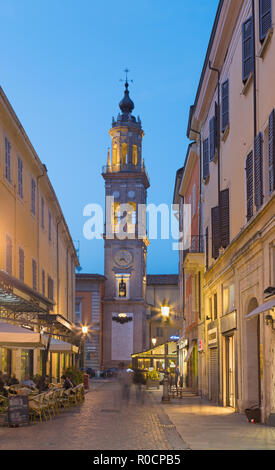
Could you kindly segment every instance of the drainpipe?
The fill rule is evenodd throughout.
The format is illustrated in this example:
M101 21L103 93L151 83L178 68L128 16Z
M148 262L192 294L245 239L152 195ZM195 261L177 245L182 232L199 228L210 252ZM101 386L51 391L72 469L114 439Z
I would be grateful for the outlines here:
M217 161L218 165L218 204L220 208L220 188L221 190L220 181L220 71L216 68L212 67L211 62L210 60L209 62L209 69L217 73L218 75L218 81L217 85L218 89L218 102L217 131L217 149L218 157Z
M256 48L255 39L256 35L255 8L255 0L252 0L252 15L253 33L252 37L253 37L253 91L253 124L254 142L257 135L257 85L256 62ZM259 408L261 405L261 372L260 367L261 369L260 360L260 319L258 315L257 328L257 337L258 359L258 386L259 404Z

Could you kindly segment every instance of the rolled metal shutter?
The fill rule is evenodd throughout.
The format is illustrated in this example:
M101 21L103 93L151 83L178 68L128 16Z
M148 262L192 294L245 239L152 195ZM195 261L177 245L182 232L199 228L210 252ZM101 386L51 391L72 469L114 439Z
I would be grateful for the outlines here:
M210 399L216 402L218 401L218 348L211 348L209 352L209 376L210 394Z

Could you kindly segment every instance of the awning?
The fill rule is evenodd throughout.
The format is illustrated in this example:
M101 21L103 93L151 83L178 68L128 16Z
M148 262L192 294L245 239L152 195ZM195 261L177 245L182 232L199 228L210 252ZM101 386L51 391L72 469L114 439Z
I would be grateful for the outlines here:
M33 331L22 327L5 322L0 322L0 346L11 348L37 348L44 348L47 342L45 337L39 333Z
M244 317L247 319L248 319L255 316L255 315L259 315L259 314L269 310L275 307L275 298L271 300L262 304L255 309Z
M184 362L187 362L188 361L190 357L192 352L195 345L195 343L192 343L189 348L186 356L184 360Z
M73 353L77 354L79 352L79 348L76 346L70 343L56 339L57 338L51 338L50 346L49 350L52 352L67 353ZM46 341L48 340L48 339L45 335Z

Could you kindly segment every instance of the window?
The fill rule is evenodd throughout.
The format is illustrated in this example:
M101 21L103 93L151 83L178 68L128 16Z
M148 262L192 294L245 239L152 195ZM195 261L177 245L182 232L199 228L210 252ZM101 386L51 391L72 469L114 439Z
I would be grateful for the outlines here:
M219 255L220 241L220 215L219 206L217 206L211 209L212 229L212 258L216 259Z
M209 151L208 138L203 141L203 178L205 181L209 175Z
M275 110L273 109L269 117L269 124L268 145L268 155L269 181L269 192L272 193L275 188Z
M272 26L272 1L270 0L259 0L259 33L260 41L263 42L268 32L268 31Z
M32 259L32 286L34 290L37 290L37 264L35 260L36 259Z
M224 315L231 312L235 309L235 291L234 284L229 284L231 285L223 286L222 289L223 311L223 315Z
M116 279L116 297L122 300L125 300L129 298L130 294L130 275L128 274L117 274L115 275Z
M221 191L220 194L220 241L221 247L225 248L229 245L230 241L230 223L229 202L229 190L228 188L226 189Z
M75 322L77 323L81 323L82 321L82 300L80 299L76 299L75 308Z
M122 143L121 150L121 164L124 165L127 163L127 145L126 143Z
M11 182L11 145L7 138L5 138L5 176L8 182Z
M229 80L226 80L221 86L221 128L222 132L224 132L229 124Z
M10 275L12 275L12 241L11 239L7 234L6 239L6 272Z
M132 163L135 165L137 165L138 161L138 159L137 146L135 145L133 145L132 150Z
M48 215L49 229L48 234L48 238L50 242L52 239L52 215L50 211L49 210Z
M196 186L194 183L193 188L193 202L192 211L193 217L196 213Z
M18 158L18 195L21 197L19 198L23 198L23 164L22 160L19 155Z
M208 269L209 265L209 242L208 227L206 227L205 238L205 242L206 248L205 246L206 262L206 269Z
M254 53L253 42L254 38L253 25L253 19L251 16L248 20L243 23L242 28L242 47L243 51L242 64L242 74L243 82L247 82L246 81L253 70L254 64Z
M43 230L45 227L45 202L43 197L41 197L41 226Z
M262 134L261 132L255 137L254 150L254 191L255 191L254 195L256 208L258 210L262 206L263 202L263 143Z
M118 159L117 144L114 144L112 150L112 165L117 165L118 163Z
M217 308L217 293L215 293L214 296L214 313L213 311L214 315L214 320L216 320L218 315Z
M24 282L24 250L21 248L19 248L19 277L20 281Z
M247 208L247 214L246 216L248 221L250 220L253 215L253 210L254 206L253 201L253 152L250 152L246 159L246 188Z
M48 277L48 297L50 300L54 300L54 283L53 279L49 276Z
M209 320L210 318L212 321L212 297L209 297L208 313Z
M163 337L163 329L160 327L156 327L156 336L159 337Z
M211 162L215 159L217 146L218 131L217 126L217 103L215 103L215 115L210 119L209 124L209 135L210 147L209 151L210 153L209 158Z
M36 212L36 184L34 179L32 177L31 182L31 211L34 216Z
M41 284L42 284L41 288L42 286L42 293L45 297L45 271L46 270L42 269Z

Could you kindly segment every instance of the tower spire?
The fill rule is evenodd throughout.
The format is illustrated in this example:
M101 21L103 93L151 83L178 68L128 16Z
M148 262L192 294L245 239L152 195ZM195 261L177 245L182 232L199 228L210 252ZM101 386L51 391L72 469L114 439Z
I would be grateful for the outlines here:
M124 96L122 100L120 101L119 106L123 114L131 114L134 108L134 104L132 100L130 99L129 95L128 86L129 88L128 77L129 70L127 67L124 71L126 75L125 82L125 87ZM132 82L133 82L133 80L129 80Z

